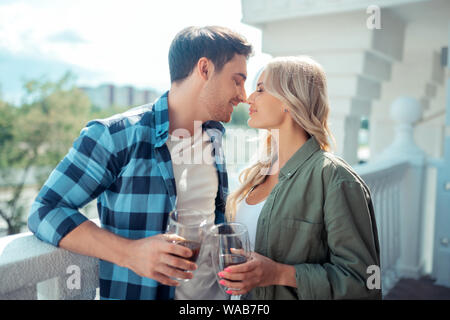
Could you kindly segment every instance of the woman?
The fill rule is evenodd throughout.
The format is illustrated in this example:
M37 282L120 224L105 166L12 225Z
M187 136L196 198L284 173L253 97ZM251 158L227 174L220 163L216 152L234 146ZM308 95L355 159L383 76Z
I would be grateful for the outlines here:
M332 136L327 124L329 109L326 88L326 77L320 65L307 56L275 58L265 68L258 80L257 89L248 99L250 118L248 123L251 128L267 129L266 149L269 156L267 161L260 160L240 174L241 186L227 198L227 219L244 223L248 226L254 247L251 260L243 264L230 267L219 274L223 286L235 288L227 293L241 295L251 292L252 299L381 299L381 290L369 290L366 285L368 276L367 269L370 265L379 265L379 245L374 213L369 191L365 184L346 162L328 152L330 148L329 141Z

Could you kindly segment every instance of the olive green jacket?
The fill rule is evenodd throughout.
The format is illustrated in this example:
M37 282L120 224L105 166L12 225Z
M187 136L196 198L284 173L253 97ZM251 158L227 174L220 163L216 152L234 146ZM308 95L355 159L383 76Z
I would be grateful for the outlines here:
M380 265L380 253L378 236L373 207L368 187L345 161L321 149L313 136L293 155L279 173L279 181L268 197L259 217L255 245L255 251L277 262L294 266L296 270L297 288L284 286L257 287L250 293L253 299L381 299L381 289L368 289L366 282L373 272L368 273L367 268L371 265Z

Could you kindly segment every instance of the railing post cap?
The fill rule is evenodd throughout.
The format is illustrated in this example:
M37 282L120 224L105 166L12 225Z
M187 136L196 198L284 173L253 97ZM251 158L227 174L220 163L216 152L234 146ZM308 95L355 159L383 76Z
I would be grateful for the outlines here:
M394 100L391 106L391 113L390 111L391 116L395 121L399 123L410 124L410 125L416 122L421 119L422 115L422 107L420 103L417 99L411 97L405 96L401 96Z

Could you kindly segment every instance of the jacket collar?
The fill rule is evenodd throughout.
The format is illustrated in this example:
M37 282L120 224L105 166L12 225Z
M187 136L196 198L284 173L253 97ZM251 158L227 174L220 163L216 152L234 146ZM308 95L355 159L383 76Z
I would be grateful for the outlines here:
M321 150L316 138L313 136L307 140L294 154L281 169L279 174L280 178L284 176L288 179L291 178L298 169L300 167L317 151Z

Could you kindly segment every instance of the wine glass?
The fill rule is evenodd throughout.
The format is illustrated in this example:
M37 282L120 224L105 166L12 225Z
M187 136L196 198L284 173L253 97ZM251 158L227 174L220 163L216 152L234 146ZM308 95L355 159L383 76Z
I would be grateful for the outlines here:
M244 224L233 222L231 223L223 223L213 226L209 231L214 249L212 253L213 264L216 270L216 276L218 281L222 280L217 274L230 266L245 263L250 259L250 242L247 228ZM226 288L221 285L220 286L225 292L229 290L237 290L232 288ZM241 296L237 296L238 300Z
M208 226L212 225L214 218L214 214L208 213L192 209L176 209L169 213L168 221L165 235L167 240L172 243L184 246L192 250L193 254L187 259L192 262L196 262L199 255L203 240ZM191 279L181 279L175 278L175 280L187 282Z

